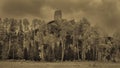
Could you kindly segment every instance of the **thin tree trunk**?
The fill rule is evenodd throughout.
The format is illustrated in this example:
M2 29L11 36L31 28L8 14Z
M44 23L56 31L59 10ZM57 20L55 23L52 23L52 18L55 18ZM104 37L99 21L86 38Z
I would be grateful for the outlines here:
M10 34L8 45L9 49L8 47L7 57L8 56L10 51L11 45L11 36Z
M85 50L82 50L82 59L84 62L85 58Z
M64 41L65 40L61 39L62 47L62 54L61 61L65 60L64 59L64 50L65 48Z
M85 55L85 52L86 52L85 45L84 44L82 45L82 54L81 55L82 60L84 61L86 57ZM84 42L83 42L84 43Z
M77 52L78 56L78 60L80 60L79 54L79 50L78 41L77 42L77 50L78 48Z
M42 61L44 61L44 50L43 39L43 34L41 34L41 41L42 45L41 43L42 47L42 56L41 54L42 58L41 56Z
M14 51L15 53L14 49L15 49L13 45L14 50L13 48L13 61L14 59L14 54L15 56Z

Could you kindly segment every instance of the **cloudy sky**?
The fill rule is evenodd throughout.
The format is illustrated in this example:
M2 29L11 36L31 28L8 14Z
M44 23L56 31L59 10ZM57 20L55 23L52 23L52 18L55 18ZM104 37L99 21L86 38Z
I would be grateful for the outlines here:
M3 17L14 17L18 18L29 17L27 18L32 17L32 18L37 17L45 20L49 20L48 21L53 19L53 15L54 11L58 9L62 10L63 14L63 18L70 19L74 19L79 20L83 17L89 18L87 19L92 23L90 24L97 25L102 25L102 26L107 28L112 31L111 29L119 27L120 23L119 25L120 19L119 20L120 16L120 0L0 0L0 16Z

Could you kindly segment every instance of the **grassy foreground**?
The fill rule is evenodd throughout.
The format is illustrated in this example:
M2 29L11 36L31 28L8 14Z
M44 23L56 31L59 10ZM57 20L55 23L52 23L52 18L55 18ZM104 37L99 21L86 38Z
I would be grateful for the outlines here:
M105 63L101 62L36 62L26 61L22 62L24 61L18 61L20 62L16 61L17 62L9 61L0 61L0 68L120 68L120 63L112 63L108 62L108 63L103 62Z

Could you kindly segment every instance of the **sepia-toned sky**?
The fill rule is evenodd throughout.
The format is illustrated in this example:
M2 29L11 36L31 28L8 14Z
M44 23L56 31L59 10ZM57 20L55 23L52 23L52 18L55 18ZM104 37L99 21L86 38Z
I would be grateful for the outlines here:
M100 25L104 27L108 30L112 32L112 30L117 28L118 26L119 28L120 22L119 24L120 20L120 0L0 0L0 16L3 17L12 17L21 18L26 17L30 18L28 17L33 17L33 18L35 17L40 18L45 20L49 20L48 21L53 19L53 15L55 10L59 9L62 10L63 14L63 18L68 19L74 19L79 20L83 17L89 18L88 19L91 23L93 25Z

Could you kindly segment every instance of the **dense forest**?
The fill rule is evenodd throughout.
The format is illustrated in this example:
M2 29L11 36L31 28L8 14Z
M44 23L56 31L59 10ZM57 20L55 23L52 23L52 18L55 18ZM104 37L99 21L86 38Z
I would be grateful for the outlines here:
M50 21L51 22L46 22L42 20L36 19L32 19L34 20L30 21L26 18L24 19L20 19L8 18L0 19L0 60L8 60L12 59L17 60L22 60L41 61L85 61L96 61L109 62L107 61L114 62L120 62L120 32L119 30L112 35L114 36L110 36L100 28L96 26L91 26L91 25L87 18L83 18L78 22L77 22L74 20L69 20L62 19L62 14L60 10L56 10L54 16L54 20Z

